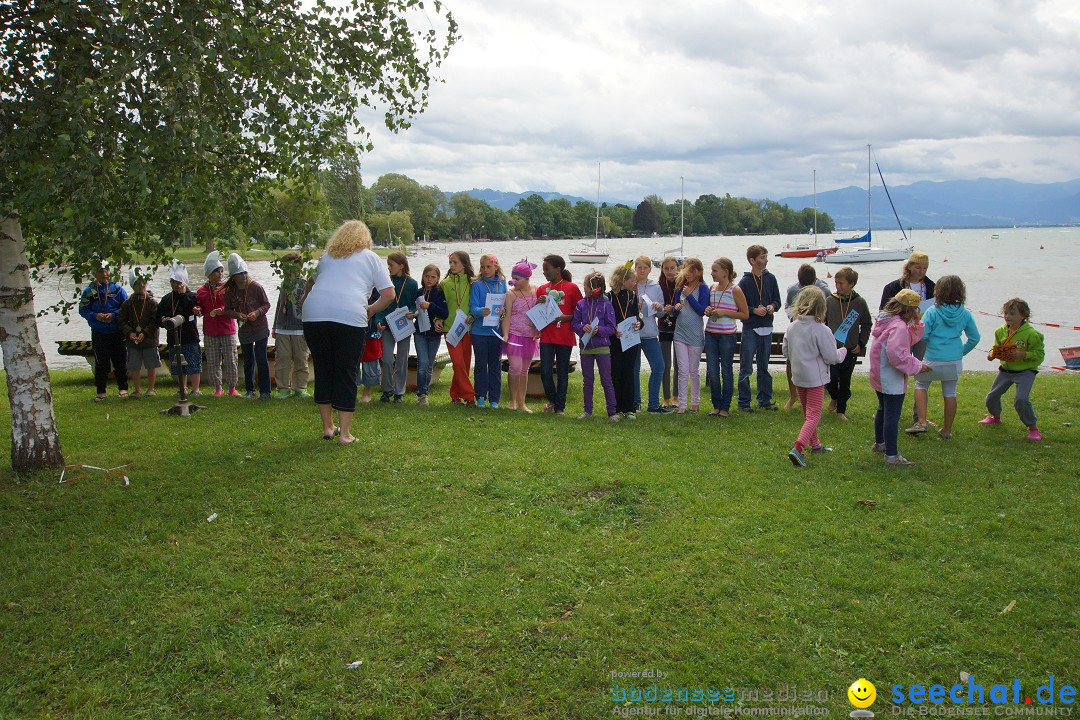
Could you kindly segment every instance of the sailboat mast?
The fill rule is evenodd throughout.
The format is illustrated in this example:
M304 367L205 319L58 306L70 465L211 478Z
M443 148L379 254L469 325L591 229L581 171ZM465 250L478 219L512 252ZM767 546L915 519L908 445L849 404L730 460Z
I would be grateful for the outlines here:
M596 213L596 226L594 236L594 249L598 238L599 219L600 209L600 187L601 183L600 174L600 163L598 160L598 183L597 190Z
M685 208L684 177L680 176L681 187L680 198L680 209L681 213L680 222L680 255L684 255L684 228Z
M816 168L813 171L813 182L814 204L814 227L815 247L817 244L817 236L818 232L817 217L816 188Z
M872 229L872 217L871 194L871 184L872 180L871 169L871 145L867 144L868 152L868 238L872 245L872 235L870 234Z

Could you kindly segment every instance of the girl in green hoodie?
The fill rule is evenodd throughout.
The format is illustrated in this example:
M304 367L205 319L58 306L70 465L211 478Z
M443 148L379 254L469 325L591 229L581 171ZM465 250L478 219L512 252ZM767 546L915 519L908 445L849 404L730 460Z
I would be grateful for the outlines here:
M1028 429L1028 440L1041 441L1042 436L1037 426L1037 418L1029 399L1031 390L1039 367L1045 356L1043 335L1036 330L1027 322L1030 316L1030 307L1023 299L1015 298L1006 302L1002 309L1007 324L995 331L995 343L988 356L988 360L1001 360L999 372L985 400L989 415L980 421L979 425L996 425L1001 423L1001 397L1015 383L1014 407L1022 422Z

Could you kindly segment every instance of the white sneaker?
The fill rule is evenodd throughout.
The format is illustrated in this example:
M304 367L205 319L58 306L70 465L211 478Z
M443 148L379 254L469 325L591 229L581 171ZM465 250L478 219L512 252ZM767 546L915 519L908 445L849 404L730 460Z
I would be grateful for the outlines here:
M905 458L901 455L897 455L895 456L886 456L885 460L887 464L898 466L912 466L916 463Z

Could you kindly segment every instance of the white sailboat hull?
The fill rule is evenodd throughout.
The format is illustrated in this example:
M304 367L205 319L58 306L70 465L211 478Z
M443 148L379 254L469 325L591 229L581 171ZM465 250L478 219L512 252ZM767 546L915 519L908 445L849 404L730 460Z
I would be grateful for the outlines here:
M605 263L610 255L606 253L588 250L583 250L568 253L569 260L573 263Z
M894 249L874 247L865 247L841 250L823 257L825 263L846 265L856 263L876 262L906 260L912 252L912 248L902 249Z

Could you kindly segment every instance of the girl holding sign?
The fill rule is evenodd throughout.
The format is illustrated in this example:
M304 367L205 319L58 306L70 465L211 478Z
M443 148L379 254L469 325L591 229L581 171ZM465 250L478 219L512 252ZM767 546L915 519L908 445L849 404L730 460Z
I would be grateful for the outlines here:
M611 338L616 332L615 311L609 299L604 293L606 283L602 274L594 271L585 276L583 283L584 298L577 303L571 324L573 332L580 338L584 413L578 418L582 420L590 418L593 410L594 365L599 374L605 397L607 414L610 422L617 422L621 419L616 410L615 390L612 383L610 350Z
M466 314L466 322L471 324L473 317L468 314L471 288L475 275L470 256L465 251L455 251L449 254L449 272L441 284L447 305L447 321L443 329L448 332L459 309ZM475 405L475 393L470 377L472 346L471 333L466 333L456 344L448 341L447 345L453 368L453 376L450 386L451 404L471 406Z
M841 362L830 366L830 379L825 388L831 399L828 408L829 413L835 411L840 420L847 420L846 412L847 402L851 396L851 379L858 357L865 354L872 327L872 319L866 300L853 289L858 280L858 273L850 267L842 267L834 277L836 292L827 297L826 323L833 332L838 347L846 347L848 351L847 357Z
M383 353L381 361L382 379L382 393L381 402L390 402L392 396L395 403L403 403L407 377L411 333L402 337L400 341L395 340L393 329L389 327L387 316L401 308L414 308L419 293L416 281L410 277L408 258L404 253L397 251L389 254L386 261L388 271L394 287L395 296L394 301L375 317L376 327L382 333ZM410 320L416 314L407 312L406 317Z
M421 281L422 285L417 301L418 317L422 311L427 314L429 326L421 332L418 320L416 339L417 369L417 400L420 405L428 406L428 391L435 361L441 341L444 322L448 316L448 312L446 298L440 286L440 270L435 264L429 264L424 268Z
M663 293L658 282L649 279L652 263L651 258L643 255L635 259L634 266L637 292L642 313L641 352L638 357L635 374L640 376L641 354L645 355L650 367L648 386L647 411L651 413L669 413L668 409L660 404L660 391L665 369L665 361L659 338L657 318L663 311ZM640 409L640 385L637 385L635 395L635 409Z
M501 393L501 339L497 332L501 322L507 285L504 274L495 255L485 254L480 258L480 276L470 290L469 313L474 319L471 329L474 355L474 382L477 406L498 409Z
M640 382L637 365L640 361L640 342L624 349L622 331L617 328L611 343L611 357L612 381L616 398L616 412L626 419L636 419L635 386L640 393ZM611 289L608 295L614 310L616 325L629 319L636 320L632 324L634 328L640 330L642 326L638 296L636 291L637 281L632 262L627 262L625 266L617 268L611 277Z
M508 309L502 321L502 333L507 342L506 352L509 363L508 383L510 392L510 409L531 413L526 403L526 392L530 367L538 348L539 333L527 313L537 304L536 291L531 287L530 280L536 264L524 259L515 264L512 270L510 283L513 287L507 294L505 306Z

